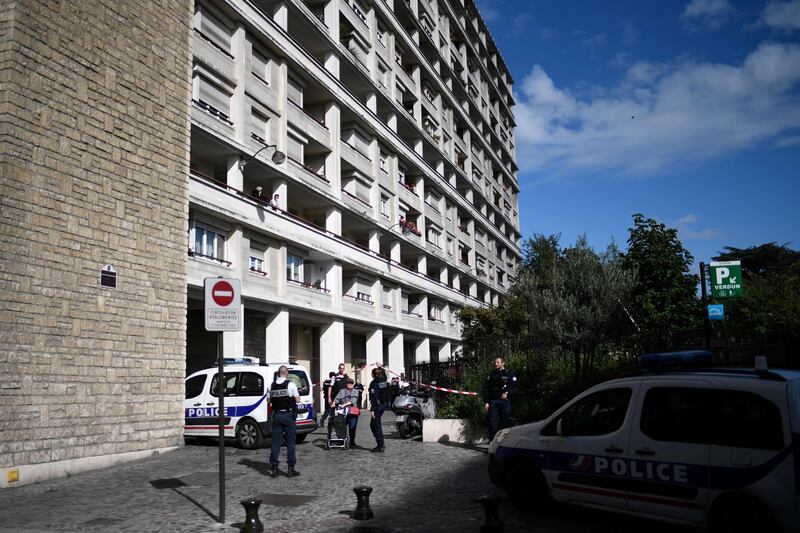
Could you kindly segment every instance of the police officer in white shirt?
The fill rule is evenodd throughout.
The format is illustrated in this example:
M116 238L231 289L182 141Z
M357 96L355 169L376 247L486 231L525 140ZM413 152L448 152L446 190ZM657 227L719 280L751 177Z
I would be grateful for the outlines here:
M287 460L288 468L287 477L294 477L300 474L295 469L296 459L295 452L296 430L296 406L300 401L299 391L294 383L288 379L289 372L287 367L282 365L278 370L275 380L268 386L268 394L273 416L271 430L272 445L271 449L270 460L272 467L271 477L276 478L278 474L279 457L282 438L285 436L287 444Z

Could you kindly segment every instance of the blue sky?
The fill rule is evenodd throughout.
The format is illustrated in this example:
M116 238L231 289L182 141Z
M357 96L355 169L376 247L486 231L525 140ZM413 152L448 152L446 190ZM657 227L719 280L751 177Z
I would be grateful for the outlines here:
M604 247L612 237L624 248L632 213L640 212L678 228L681 239L697 260L707 260L725 245L743 247L777 240L800 250L800 0L760 1L714 0L580 1L478 0L478 5L513 76L515 85L522 235L560 233L565 244L584 232L595 247Z

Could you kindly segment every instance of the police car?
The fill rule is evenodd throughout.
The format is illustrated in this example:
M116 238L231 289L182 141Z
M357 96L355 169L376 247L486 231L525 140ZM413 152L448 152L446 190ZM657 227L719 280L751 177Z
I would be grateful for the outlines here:
M247 449L256 449L271 432L271 411L267 397L267 389L280 365L260 365L256 358L224 359L225 401L225 436L235 438L241 447ZM218 368L214 367L193 373L185 380L185 418L184 437L219 437L218 380ZM301 405L308 411L297 415L297 443L303 442L307 434L318 428L313 405L312 390L308 372L303 366L287 364L290 379L297 386L301 400Z
M494 484L506 490L512 499L534 508L552 500L594 507L688 525L704 526L713 531L800 531L800 371L768 370L765 357L757 357L755 369L701 369L698 365L710 363L710 353L697 351L643 356L640 361L647 369L637 374L606 382L584 392L542 421L499 431L489 447L489 475Z

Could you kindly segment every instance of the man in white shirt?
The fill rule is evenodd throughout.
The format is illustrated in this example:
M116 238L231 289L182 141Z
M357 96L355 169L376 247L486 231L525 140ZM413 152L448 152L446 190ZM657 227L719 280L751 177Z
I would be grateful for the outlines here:
M271 438L272 442L270 460L272 467L271 477L276 478L278 474L279 457L282 438L285 436L287 444L287 460L288 468L287 477L294 477L300 474L295 470L296 458L295 453L296 431L296 406L300 401L299 391L294 383L288 379L289 369L283 364L279 369L274 381L269 385L267 393L272 412Z

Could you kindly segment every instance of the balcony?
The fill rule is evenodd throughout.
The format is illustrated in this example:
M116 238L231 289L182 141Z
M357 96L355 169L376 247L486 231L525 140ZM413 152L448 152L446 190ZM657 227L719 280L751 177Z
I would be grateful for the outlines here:
M317 119L308 114L306 111L290 100L288 107L288 122L297 127L297 129L310 137L326 148L330 149L331 145L331 138L330 131Z
M415 91L416 85L410 76L401 65L395 64L394 69L395 74L397 79L405 86L407 91L412 93Z
M340 151L342 159L364 175L369 176L373 176L372 167L372 160L346 141L340 141Z
M290 295L295 302L302 307L310 308L319 307L327 307L331 305L332 299L331 291L327 289L305 282L287 279L287 294Z
M340 11L349 24L361 37L365 42L369 42L370 38L369 31L367 24L367 18L362 9L355 4L354 0L350 0L341 4L347 4L347 7L343 7Z

